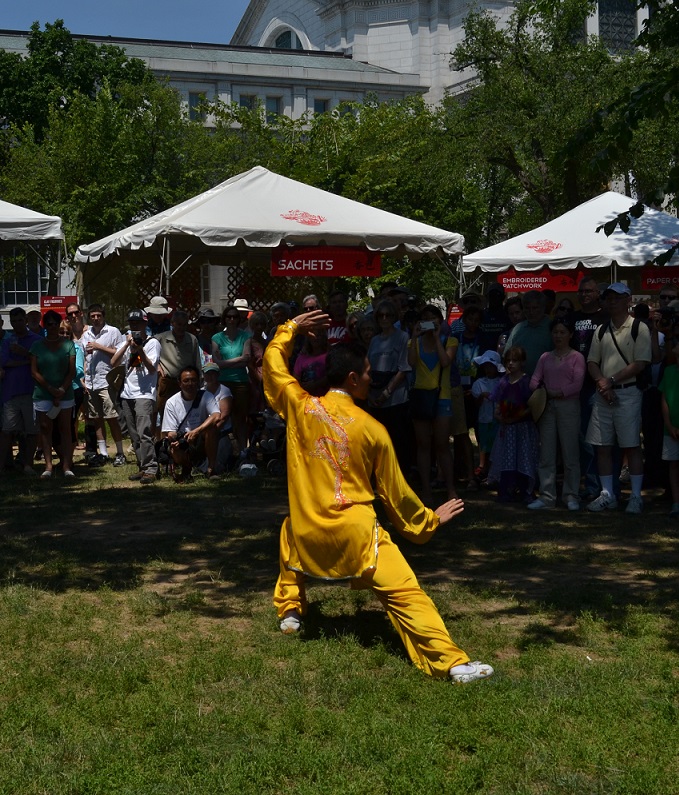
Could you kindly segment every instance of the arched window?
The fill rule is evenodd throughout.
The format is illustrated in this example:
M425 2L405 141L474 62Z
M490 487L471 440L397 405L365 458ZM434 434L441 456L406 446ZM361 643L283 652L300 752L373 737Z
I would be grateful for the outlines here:
M278 49L289 49L302 50L303 48L301 41L295 32L289 29L279 34L276 38L273 46Z

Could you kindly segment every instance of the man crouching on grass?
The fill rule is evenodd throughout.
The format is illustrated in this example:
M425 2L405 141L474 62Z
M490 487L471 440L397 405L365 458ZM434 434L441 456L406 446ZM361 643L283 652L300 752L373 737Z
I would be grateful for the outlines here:
M197 369L191 365L182 369L179 375L180 392L168 399L163 416L162 427L162 437L169 439L169 451L175 466L174 480L179 483L190 481L192 469L207 458L208 464L208 475L215 470L218 436L217 426L220 419L220 411L214 409L212 393L199 389L200 377Z
M448 500L435 511L426 508L405 482L385 428L353 402L366 399L370 384L369 365L364 349L353 343L333 345L327 357L326 377L331 388L325 397L314 397L305 392L289 371L288 362L297 334L311 334L329 326L329 316L315 310L280 325L264 356L263 377L267 401L287 423L287 456L290 515L284 520L280 537L280 572L274 596L282 633L298 633L306 607L305 579L350 580L353 588L371 588L385 608L413 663L426 674L464 683L491 676L494 668L474 660L454 644L432 601L424 593L398 547L378 522L373 507L374 494L371 478L394 527L407 539L424 544L438 527L463 511L461 499Z

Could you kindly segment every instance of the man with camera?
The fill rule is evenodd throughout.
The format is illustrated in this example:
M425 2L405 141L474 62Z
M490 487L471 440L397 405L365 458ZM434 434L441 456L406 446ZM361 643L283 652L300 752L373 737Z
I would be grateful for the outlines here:
M168 399L165 405L162 424L162 435L166 442L169 454L176 468L181 468L180 473L175 469L175 482L185 482L190 480L193 466L201 463L208 456L208 471L214 469L216 457L219 431L218 424L221 419L220 410L214 410L213 395L204 390L199 389L200 377L197 368L190 366L183 368L179 374L179 392Z
M157 382L157 368L160 355L160 344L155 338L147 336L147 317L139 308L129 311L128 320L130 330L124 342L119 346L111 360L112 367L123 365L125 369L124 383L121 395L122 409L130 436L138 465L138 471L128 478L132 481L138 481L143 485L154 483L158 473L158 464L155 451L154 422L156 408Z

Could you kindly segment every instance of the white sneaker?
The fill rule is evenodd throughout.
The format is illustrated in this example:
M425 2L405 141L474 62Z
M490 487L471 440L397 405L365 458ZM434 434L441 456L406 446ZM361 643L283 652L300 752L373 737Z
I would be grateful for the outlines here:
M605 490L602 490L599 496L587 505L587 510L590 511L597 512L605 510L611 510L617 508L618 504L616 498Z
M566 504L569 511L580 511L580 502L574 498L568 499Z
M542 500L538 498L532 502L527 505L526 507L531 510L537 510L548 509L552 507L546 503Z
M625 512L628 514L641 514L643 510L643 499L639 496L632 494L628 502L627 507Z
M284 617L280 622L279 626L280 630L283 634L298 634L301 628L301 617L296 611L292 611L287 614Z
M619 481L624 484L630 484L630 476L629 469L627 465L626 465L621 468L621 471L619 477Z
M455 683L468 683L478 680L488 678L494 674L494 669L490 665L477 661L467 663L455 666L450 669L451 680Z

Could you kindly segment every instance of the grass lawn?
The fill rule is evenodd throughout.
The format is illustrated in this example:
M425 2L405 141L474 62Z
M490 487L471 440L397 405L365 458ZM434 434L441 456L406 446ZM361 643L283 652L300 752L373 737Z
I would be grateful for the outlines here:
M401 548L440 610L458 645L497 668L493 679L464 687L427 678L408 664L395 633L371 593L318 585L310 588L311 607L303 638L279 635L270 596L277 569L277 533L286 509L285 481L265 476L177 486L166 480L144 488L126 481L133 468L89 470L80 465L71 484L58 475L47 482L11 475L0 480L0 794L199 793L410 795L414 793L679 793L679 525L666 518L669 504L649 500L644 515L531 512L517 506L497 506L486 493L469 494L465 513L421 548L403 541Z

